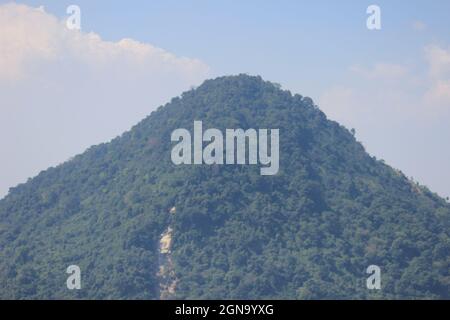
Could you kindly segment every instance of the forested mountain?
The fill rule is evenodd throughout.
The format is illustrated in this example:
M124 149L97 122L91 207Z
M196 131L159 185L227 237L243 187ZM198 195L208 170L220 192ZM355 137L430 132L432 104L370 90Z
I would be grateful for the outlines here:
M210 80L161 107L129 131L108 143L94 146L58 167L48 169L26 183L11 189L8 195L0 201L0 298L58 298L139 299L184 298L307 299L450 298L450 206L435 194L407 178L401 173L366 153L363 147L347 129L327 119L310 98L295 95L257 77L239 75ZM278 175L261 176L258 165L174 165L171 160L171 132L180 127L192 131L194 120L202 120L205 128L280 128L280 163ZM373 264L381 268L382 290L368 290L366 268ZM80 265L82 289L67 290L68 265ZM161 235L170 242L161 272Z

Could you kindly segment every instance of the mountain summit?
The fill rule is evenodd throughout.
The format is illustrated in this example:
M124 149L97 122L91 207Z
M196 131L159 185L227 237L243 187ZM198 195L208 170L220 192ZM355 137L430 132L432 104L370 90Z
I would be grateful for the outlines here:
M240 75L205 81L200 87L184 93L153 113L129 131L108 143L95 146L58 167L48 169L26 183L11 189L8 195L0 201L0 298L132 299L219 298L265 299L269 298L312 299L450 298L450 206L435 194L408 179L400 172L369 155L351 133L337 123L327 119L310 98L295 95L257 77ZM173 131L182 127L193 132L194 121L202 121L204 128L231 129L279 129L279 169L275 175L261 175L259 165L175 165L171 160ZM371 290L366 286L368 266L377 265L381 273L381 290ZM79 266L81 273L81 289L69 290L66 285L70 265Z

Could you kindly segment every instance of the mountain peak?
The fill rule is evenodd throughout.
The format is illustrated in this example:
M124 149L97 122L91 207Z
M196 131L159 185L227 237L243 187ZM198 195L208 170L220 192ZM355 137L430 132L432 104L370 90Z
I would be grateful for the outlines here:
M368 155L350 132L335 122L329 121L310 99L281 90L279 85L264 81L261 77L241 74L208 80L197 88L184 93L156 111L121 136L108 143L95 146L65 164L45 171L25 184L12 190L0 203L0 272L1 298L230 298L260 299L265 298L449 298L448 266L450 206L426 189L418 188L397 171ZM176 164L170 159L175 142L170 139L174 130L183 129L193 134L195 121L201 121L205 129L212 128L224 133L228 129L279 129L279 172L263 177L256 165ZM66 270L69 265L78 265L82 273L83 289L72 291L65 288ZM367 267L377 265L382 273L384 290L369 290L365 284Z

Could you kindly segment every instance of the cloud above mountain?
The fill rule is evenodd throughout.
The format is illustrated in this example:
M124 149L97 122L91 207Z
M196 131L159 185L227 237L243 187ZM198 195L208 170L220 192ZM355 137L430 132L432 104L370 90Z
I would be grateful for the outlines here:
M392 115L391 119L396 121L406 117L425 120L431 122L442 116L450 114L450 49L435 45L430 45L423 49L422 60L415 63L393 63L379 62L371 66L357 65L351 65L340 83L325 90L320 98L320 104L330 117L350 125L349 120L354 119L358 116L367 120L367 112L374 112L381 116Z
M31 75L36 70L43 71L47 64L63 64L69 61L85 65L98 71L102 71L106 68L119 68L124 67L133 71L141 69L156 76L161 74L172 74L187 80L195 80L199 75L208 72L208 66L199 60L180 57L150 44L138 42L132 39L123 39L117 42L104 41L97 33L83 33L77 30L69 30L66 26L65 22L45 12L43 8L34 8L24 5L18 5L12 3L0 6L0 40L2 47L0 54L0 77L4 80L19 80Z
M11 187L51 165L61 163L92 144L107 141L131 127L157 107L192 86L197 85L209 76L210 68L200 60L182 57L150 44L126 38L116 42L103 40L98 34L67 29L65 21L47 13L45 9L11 3L0 5L0 95L2 99L0 107L0 144L2 148L2 159L0 163L0 197Z

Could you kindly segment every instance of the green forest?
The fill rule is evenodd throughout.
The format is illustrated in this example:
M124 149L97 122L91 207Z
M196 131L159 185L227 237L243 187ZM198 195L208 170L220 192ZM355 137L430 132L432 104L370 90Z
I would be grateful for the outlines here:
M181 299L450 299L450 204L428 189L406 177L403 173L368 154L352 132L326 117L310 98L284 91L277 85L257 77L242 74L209 80L160 107L137 125L110 142L94 146L59 166L47 169L25 183L10 189L8 195L0 201L0 299L161 299L160 280L158 276L160 235L170 226L172 230L171 259L177 286L168 298ZM171 160L171 132L178 128L192 129L194 120L201 120L207 128L280 128L280 171L274 176L262 176L257 165L174 165ZM68 290L66 267L73 264L81 267L82 290ZM382 290L368 290L366 268L372 264L381 267ZM174 206L177 213L169 213Z

